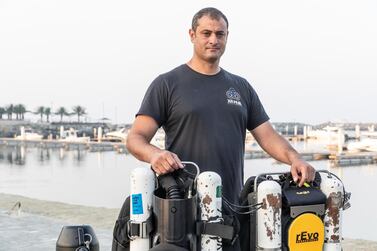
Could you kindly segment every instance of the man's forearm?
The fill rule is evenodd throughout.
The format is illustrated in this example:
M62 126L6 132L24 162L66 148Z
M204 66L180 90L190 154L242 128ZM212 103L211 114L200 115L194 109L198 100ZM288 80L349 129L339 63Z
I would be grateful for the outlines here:
M279 161L290 165L297 160L301 158L297 152L289 143L286 139L275 131L272 126L269 122L265 122L253 130L252 133L254 137L262 148L272 157Z
M149 163L151 162L151 158L155 153L159 152L163 151L162 150L155 146L149 143L143 136L133 134L129 134L127 138L126 146L129 152L137 158L138 160L143 161Z
M301 155L287 142L287 143L289 146L289 147L286 152L287 160L288 158L288 163L286 162L283 163L291 164L298 159L301 159Z
M275 132L269 135L268 138L260 142L261 147L267 152L270 156L279 161L290 165L296 160L301 158L301 157L297 151L289 144L289 142L280 135Z
M276 143L272 143L269 147L270 149L270 153L272 157L282 162L291 165L296 159L301 158L299 154L282 136L278 135L276 135L277 139L272 142Z

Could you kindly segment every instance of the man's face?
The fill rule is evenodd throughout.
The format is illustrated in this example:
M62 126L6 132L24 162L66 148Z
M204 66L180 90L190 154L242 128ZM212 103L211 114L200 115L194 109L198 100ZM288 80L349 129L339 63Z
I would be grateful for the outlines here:
M191 29L189 32L191 40L194 46L194 51L195 55L201 59L210 63L213 63L219 60L225 50L228 33L227 27L226 23L224 19L220 18L220 20L213 19L208 16L202 16L198 21L198 25L195 31Z

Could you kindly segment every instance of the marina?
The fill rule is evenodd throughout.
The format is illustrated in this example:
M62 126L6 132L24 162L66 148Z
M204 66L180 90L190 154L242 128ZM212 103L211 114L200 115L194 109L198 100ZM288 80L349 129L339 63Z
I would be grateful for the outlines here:
M13 146L26 146L46 148L61 148L66 150L79 149L84 149L95 152L98 151L117 151L121 153L127 153L127 151L124 143L108 142L103 142L89 141L85 142L75 141L50 140L30 140L6 139L0 139L0 145Z
M72 150L78 149L81 150L87 150L91 152L114 151L120 153L129 154L124 143L106 142L69 142L58 140L35 140L21 141L17 139L0 139L0 145L3 145L12 147L38 147L46 149L53 148L57 149ZM330 151L316 151L312 152L300 152L300 154L305 161L330 160L333 166L353 166L377 163L377 152L345 152L341 153ZM257 159L270 158L270 156L265 152L261 150L250 150L245 152L244 159ZM159 143L161 148L163 143ZM20 154L23 154L21 150Z
M374 125L370 125L361 132L360 125L354 125L354 131L343 127L326 125L321 129L313 129L309 126L291 126L291 129L288 124L284 126L278 125L274 125L283 137L284 136L289 142L304 142L303 145L321 145L326 147L310 149L310 150L303 148L300 152L301 156L307 161L330 160L333 166L342 166L372 164L377 163L377 135L374 131ZM76 129L70 128L65 130L63 126L57 126L59 133L54 136L50 134L44 140L41 135L31 131L31 129L21 126L20 129L21 134L13 138L0 138L0 145L17 146L36 146L44 148L59 148L67 150L72 149L85 149L93 152L104 151L116 151L120 153L128 154L125 143L129 127L123 127L114 131L107 131L105 134L102 127L92 129L93 133L92 137L83 135L79 137ZM259 147L250 133L247 133L245 145L245 159L271 158ZM161 148L165 147L164 139L165 135L161 128L154 137L151 142L155 145Z

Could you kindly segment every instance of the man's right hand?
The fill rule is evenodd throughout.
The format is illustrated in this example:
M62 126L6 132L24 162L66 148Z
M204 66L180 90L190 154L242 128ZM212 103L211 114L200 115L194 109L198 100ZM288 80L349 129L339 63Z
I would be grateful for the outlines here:
M180 160L176 154L166 150L162 150L155 153L152 155L150 163L155 173L160 174L165 174L184 167Z

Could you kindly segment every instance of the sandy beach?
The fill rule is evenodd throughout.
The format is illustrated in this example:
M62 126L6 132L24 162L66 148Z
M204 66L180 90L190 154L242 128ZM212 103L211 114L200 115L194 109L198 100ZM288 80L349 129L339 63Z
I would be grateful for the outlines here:
M91 225L95 228L112 229L119 213L119 209L112 209L101 207L92 207L68 204L64 203L33 199L22 196L5 194L0 193L0 208L6 210L10 210L16 202L21 202L21 206L22 212L25 212L33 214L40 215L67 222L74 224L87 224Z
M0 247L0 250L26 250L21 247L28 247L28 250L53 250L62 226L67 225L74 225L87 224L93 227L100 242L101 250L111 250L112 229L120 209L113 209L101 207L91 207L48 201L34 199L21 196L0 193L0 243L5 244ZM352 239L344 239L343 246L344 251L377 251L377 242L364 240ZM16 211L10 211L17 202L21 202L21 212L18 216ZM21 233L24 239L21 243L18 237Z

